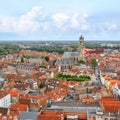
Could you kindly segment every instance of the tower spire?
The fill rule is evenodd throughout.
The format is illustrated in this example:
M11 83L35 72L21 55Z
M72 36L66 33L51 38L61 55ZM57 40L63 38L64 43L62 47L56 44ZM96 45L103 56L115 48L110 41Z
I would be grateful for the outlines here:
M79 60L84 60L84 47L85 49L84 37L81 35L80 39L79 37L78 48L78 52L80 52L80 56Z

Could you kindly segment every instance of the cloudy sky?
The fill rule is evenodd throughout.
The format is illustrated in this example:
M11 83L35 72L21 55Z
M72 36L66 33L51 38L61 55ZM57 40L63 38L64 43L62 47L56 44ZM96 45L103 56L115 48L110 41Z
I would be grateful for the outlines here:
M120 0L0 0L0 40L77 40L81 34L82 35L84 36L86 40L120 40L120 9L119 4L120 6Z

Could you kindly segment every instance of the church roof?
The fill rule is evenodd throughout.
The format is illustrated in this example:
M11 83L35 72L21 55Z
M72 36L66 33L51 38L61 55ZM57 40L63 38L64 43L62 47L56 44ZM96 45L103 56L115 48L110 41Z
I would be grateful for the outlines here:
M80 55L80 53L78 52L64 52L63 57L64 58L77 57L81 56Z
M68 64L69 65L74 63L75 62L71 59L61 59L63 60L57 59L56 63L55 64L67 65Z

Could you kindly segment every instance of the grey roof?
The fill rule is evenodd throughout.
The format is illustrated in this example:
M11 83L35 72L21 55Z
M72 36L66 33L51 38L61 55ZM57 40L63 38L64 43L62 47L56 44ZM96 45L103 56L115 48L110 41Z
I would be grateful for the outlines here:
M97 107L98 109L99 105L99 104L96 103L92 104L86 104L79 101L71 101L67 102L52 102L52 106L62 106L66 107L64 106L69 107L74 107L72 106L77 107Z
M36 61L42 62L46 59L42 58L30 58L29 61L35 61L38 62Z
M46 109L52 109L50 110L55 109L61 109L65 112L80 112L87 113L88 110L94 110L94 111L100 106L96 103L92 104L87 104L77 101L72 101L68 102L54 102L50 105L52 106Z
M39 96L41 94L39 92L31 91L27 94L34 96Z
M102 70L102 72L107 73L115 73L115 71L113 70Z
M63 60L57 59L56 63L54 64L68 65L66 64L70 65L74 63L74 60L72 59L61 59Z
M21 112L20 115L20 120L37 120L38 116L38 112Z
M29 108L29 111L32 112L38 112L39 110L39 108Z
M18 64L17 66L18 68L22 68L31 70L34 69L34 65L30 65L22 64Z
M32 79L28 79L28 82L33 83L37 82L36 81Z
M64 58L75 57L79 57L80 55L80 53L78 52L64 52L63 57Z
M18 65L16 64L10 63L6 64L9 66L16 67Z

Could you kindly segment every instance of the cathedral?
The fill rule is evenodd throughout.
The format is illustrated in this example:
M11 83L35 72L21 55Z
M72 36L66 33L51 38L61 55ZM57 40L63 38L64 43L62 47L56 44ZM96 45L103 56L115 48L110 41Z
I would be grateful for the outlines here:
M62 55L62 59L57 59L56 64L57 66L58 64L59 68L63 68L70 69L72 68L72 64L73 65L79 61L80 60L84 60L84 49L85 47L84 38L82 35L79 39L78 46L78 48L76 52L64 52L63 57Z

